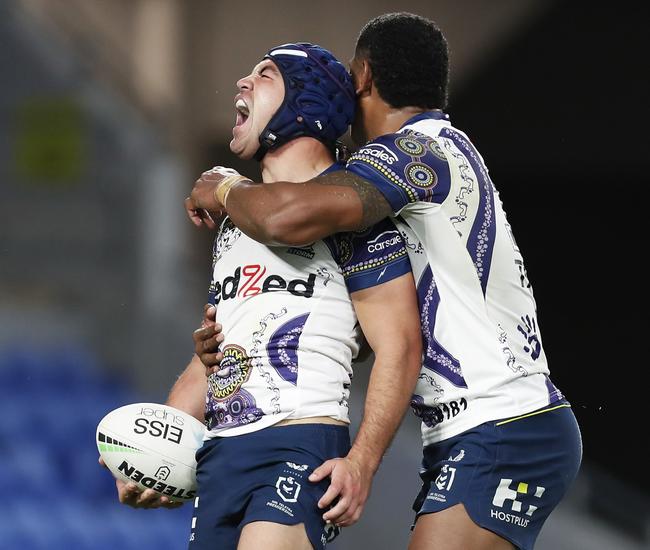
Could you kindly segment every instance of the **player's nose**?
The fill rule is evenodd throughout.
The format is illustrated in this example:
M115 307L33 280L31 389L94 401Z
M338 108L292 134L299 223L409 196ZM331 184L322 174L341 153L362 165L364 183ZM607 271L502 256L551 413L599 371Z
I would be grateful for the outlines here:
M236 84L239 91L247 90L251 90L252 88L252 79L251 75L248 75L238 80Z

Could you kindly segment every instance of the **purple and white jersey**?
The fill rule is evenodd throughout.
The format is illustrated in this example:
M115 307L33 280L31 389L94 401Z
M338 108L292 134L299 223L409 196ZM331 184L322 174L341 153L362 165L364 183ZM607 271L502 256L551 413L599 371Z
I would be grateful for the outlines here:
M217 319L223 326L224 341L221 347L224 357L219 371L209 376L206 403L207 437L239 435L265 428L282 420L324 416L348 422L348 400L353 360L358 354L362 337L349 293L381 284L409 272L410 267L401 236L391 220L387 220L366 231L336 235L301 248L265 246L247 237L226 218L215 240L213 254L213 276L210 288L210 302L217 306Z
M380 137L362 147L348 162L347 169L374 183L390 203L397 218L396 224L405 240L418 290L424 348L423 365L412 403L414 411L422 420L423 443L427 445L449 438L486 421L526 413L561 399L562 395L551 383L536 314L536 305L520 251L515 241L500 201L482 158L465 134L451 126L448 116L440 112L428 112L410 119L397 133Z

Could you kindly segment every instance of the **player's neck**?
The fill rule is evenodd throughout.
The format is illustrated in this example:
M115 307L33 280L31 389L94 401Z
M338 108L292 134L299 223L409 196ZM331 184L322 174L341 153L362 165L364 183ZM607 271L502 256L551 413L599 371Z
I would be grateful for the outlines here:
M373 134L370 139L375 139L381 135L395 133L403 126L406 121L427 110L419 107L413 107L393 108L386 104L385 106L382 118L376 122L375 128L371 130Z
M373 140L382 135L394 133L398 131L406 121L420 113L424 112L428 110L420 107L409 106L398 108L394 108L384 101L379 95L375 93L362 100L360 105L364 122L364 127L367 140Z
M334 160L325 145L313 138L305 137L300 137L289 142L275 150L267 152L261 163L262 181L266 183L280 181L300 182L309 180L318 175L333 164Z

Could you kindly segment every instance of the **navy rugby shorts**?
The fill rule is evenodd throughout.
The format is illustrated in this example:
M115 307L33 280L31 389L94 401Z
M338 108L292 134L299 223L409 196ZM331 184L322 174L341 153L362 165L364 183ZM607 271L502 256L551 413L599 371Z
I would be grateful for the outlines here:
M559 402L525 415L485 423L439 443L424 447L421 474L423 486L413 505L417 520L421 515L440 511L462 502L474 522L508 540L520 550L531 550L545 521L564 496L577 475L582 457L582 442L578 425L569 403Z
M303 523L310 541L315 549L321 550L338 535L339 529L324 522L322 516L325 511L318 508L317 503L329 486L329 478L315 484L308 480L309 475L326 460L346 455L351 447L348 426L321 424L298 424L267 428L247 434L230 437L219 437L206 441L197 454L197 476L198 488L190 536L189 550L236 550L241 528L252 521L265 521L289 525Z

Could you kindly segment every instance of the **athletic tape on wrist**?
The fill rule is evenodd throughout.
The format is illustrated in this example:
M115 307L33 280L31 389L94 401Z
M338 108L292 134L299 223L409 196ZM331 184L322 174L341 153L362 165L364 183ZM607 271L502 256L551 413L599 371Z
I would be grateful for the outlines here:
M225 209L226 205L227 198L232 188L237 185L243 181L252 182L249 178L238 174L227 177L223 180L221 182L215 190L214 195L215 198Z

